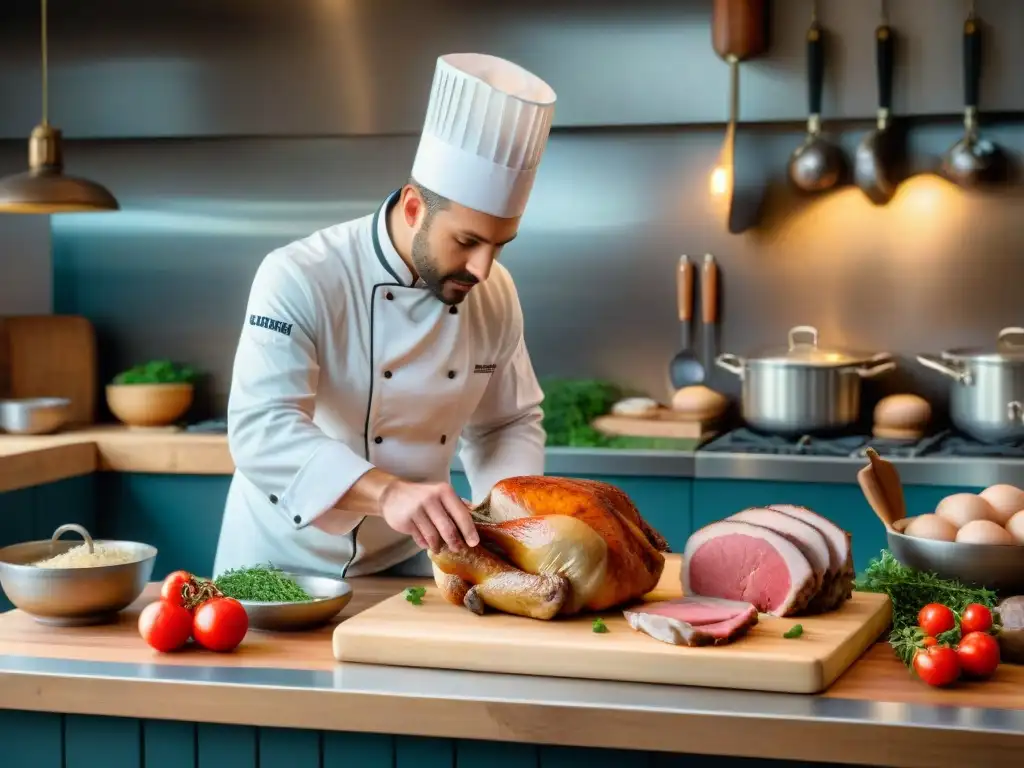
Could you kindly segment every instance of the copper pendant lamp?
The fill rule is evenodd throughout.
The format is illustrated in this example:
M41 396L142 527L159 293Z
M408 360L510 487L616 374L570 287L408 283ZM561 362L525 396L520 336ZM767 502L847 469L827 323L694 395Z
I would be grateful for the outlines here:
M94 182L63 174L62 132L48 123L47 0L41 0L42 60L42 122L33 129L29 141L29 170L15 175L0 178L0 213L23 213L46 214L75 212L119 211L119 203L106 188Z

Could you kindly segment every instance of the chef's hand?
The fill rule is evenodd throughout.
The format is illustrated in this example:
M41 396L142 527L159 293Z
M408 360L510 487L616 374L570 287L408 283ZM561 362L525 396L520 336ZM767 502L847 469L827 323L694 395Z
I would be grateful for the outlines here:
M443 545L456 552L479 544L479 536L468 507L448 483L416 483L395 479L384 490L380 497L381 514L385 521L393 530L410 535L418 545L436 552Z

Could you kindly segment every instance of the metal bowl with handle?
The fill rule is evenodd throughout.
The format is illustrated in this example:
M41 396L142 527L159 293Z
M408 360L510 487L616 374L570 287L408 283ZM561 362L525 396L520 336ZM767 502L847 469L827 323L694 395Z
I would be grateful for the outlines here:
M1024 546L1016 544L1000 545L941 541L906 535L895 530L887 530L888 548L899 562L918 571L933 572L946 579L955 579L977 587L984 587L1008 595L1021 594L1024 590Z
M1006 327L999 332L995 348L960 348L945 351L939 356L921 354L916 357L919 364L953 379L950 391L950 419L959 430L983 442L994 442L1024 438L1024 327Z
M283 571L282 575L292 580L314 599L309 601L289 602L261 602L246 600L239 600L245 609L252 629L275 631L295 631L312 629L326 624L338 614L351 600L353 590L346 581L322 576Z
M821 348L817 329L812 326L795 326L788 331L788 347L744 358L731 354L720 354L715 361L716 365L738 376L742 381L741 408L744 421L754 429L771 433L801 435L842 430L857 422L861 408L861 380L896 369L889 353L873 353Z
M116 619L117 613L127 607L141 595L151 577L157 554L156 548L146 544L128 541L94 540L84 527L68 523L56 529L51 539L20 543L0 549L0 586L15 606L42 623L60 626L80 626L110 622ZM41 567L33 564L78 547L82 541L58 540L66 532L75 532L82 536L91 553L97 545L126 552L133 558L126 563L80 567Z

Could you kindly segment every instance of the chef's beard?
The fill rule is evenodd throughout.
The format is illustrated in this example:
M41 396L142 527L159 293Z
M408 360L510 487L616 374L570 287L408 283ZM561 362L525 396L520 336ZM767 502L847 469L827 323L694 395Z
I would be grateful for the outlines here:
M423 227L413 236L411 259L419 277L434 296L447 305L453 305L461 303L469 293L456 289L451 296L445 294L445 285L453 280L471 285L475 285L478 281L476 277L465 271L461 271L445 274L441 273L431 253L427 237L427 227Z

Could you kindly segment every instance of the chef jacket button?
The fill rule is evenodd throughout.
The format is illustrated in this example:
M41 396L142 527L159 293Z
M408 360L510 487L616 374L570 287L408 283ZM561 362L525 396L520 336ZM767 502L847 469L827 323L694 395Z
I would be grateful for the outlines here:
M449 370L447 375L449 379L454 379L456 374L455 375L455 371Z
M385 298L390 301L391 300L393 300L394 296L392 292L391 293L390 291L385 294Z
M440 439L440 442L442 445L446 443L447 438L446 435L442 435Z
M296 525L297 524L301 523L302 518L298 515L293 516L293 521Z
M449 313L454 315L458 313L458 308L455 306L451 306L449 309Z
M384 376L386 379L390 379L393 375L391 371L389 370L384 372Z
M381 436L376 436L374 439L374 443L378 444L382 443L383 439Z
M273 494L269 494L269 501L273 504L277 504L279 500L277 496Z

